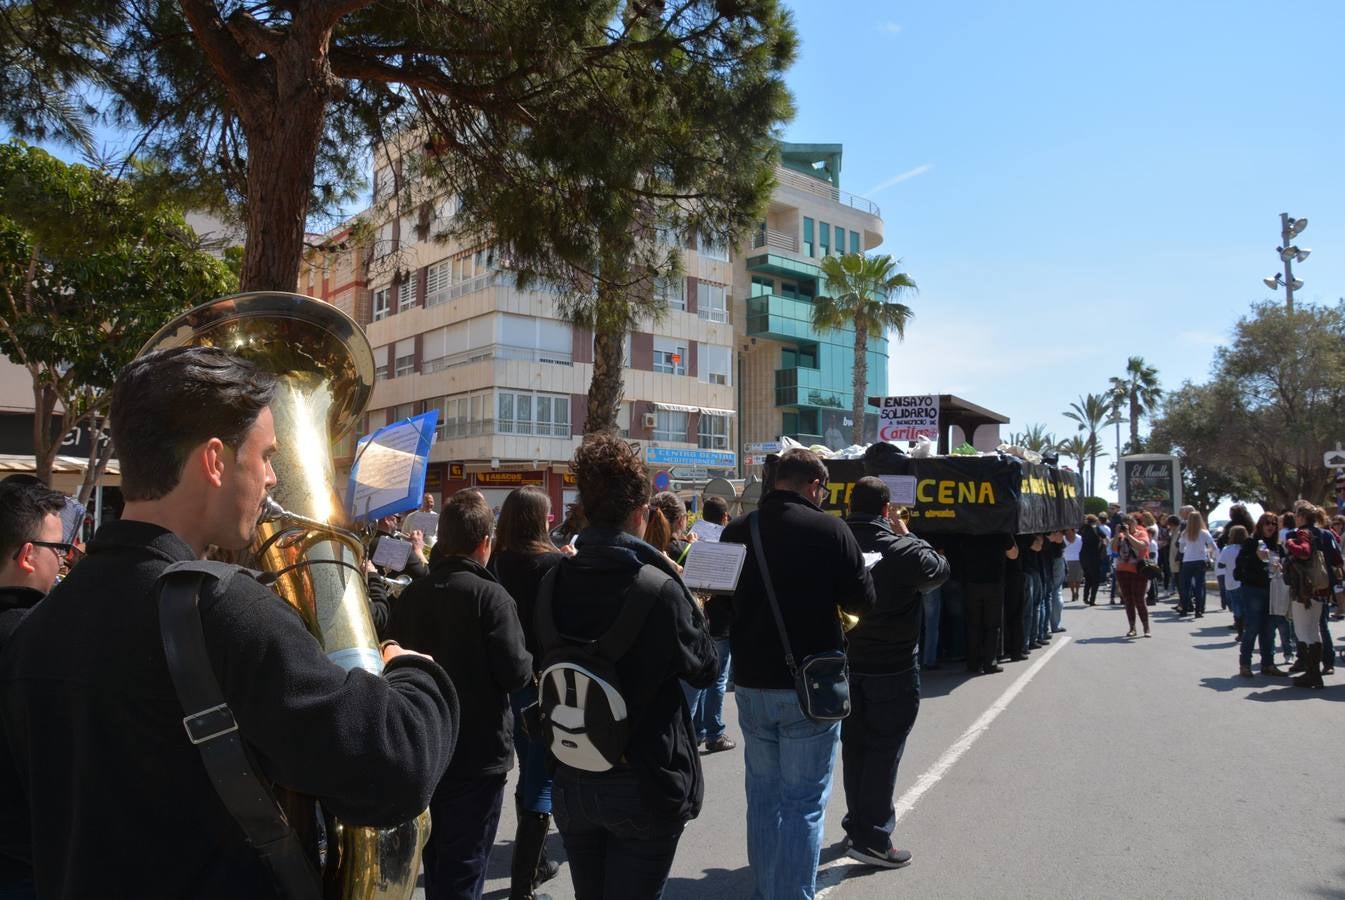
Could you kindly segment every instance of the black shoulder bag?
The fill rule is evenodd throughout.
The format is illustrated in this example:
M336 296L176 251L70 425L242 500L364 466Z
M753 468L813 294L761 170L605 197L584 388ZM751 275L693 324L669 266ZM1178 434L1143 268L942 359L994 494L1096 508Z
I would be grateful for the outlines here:
M242 742L238 725L223 696L206 650L198 605L200 589L208 578L224 584L247 569L220 562L196 560L172 564L163 571L157 584L161 636L171 678L184 714L183 723L188 739L197 748L209 778L223 804L272 873L284 896L293 900L318 900L322 894L319 871L282 813L268 785L258 776Z
M796 665L790 641L776 596L765 557L757 513L753 511L749 518L754 555L761 574L764 587L779 632L787 666L794 678L799 705L805 717L815 722L829 723L845 719L851 711L846 654L839 650L825 651L805 657L801 665Z

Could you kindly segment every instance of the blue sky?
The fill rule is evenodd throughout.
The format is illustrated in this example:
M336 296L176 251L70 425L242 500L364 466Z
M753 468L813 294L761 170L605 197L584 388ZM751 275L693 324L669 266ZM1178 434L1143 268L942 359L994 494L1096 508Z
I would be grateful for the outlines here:
M1271 296L1260 280L1278 268L1279 212L1311 220L1297 243L1314 251L1294 272L1305 284L1295 301L1332 303L1345 292L1345 101L1338 61L1345 28L1345 3L1304 1L1289 5L1246 2L1004 3L796 2L801 54L788 78L798 108L785 139L844 144L842 187L878 202L885 222L884 252L900 258L920 287L905 342L891 345L890 386L893 393L953 393L1011 416L1013 429L1041 421L1063 438L1074 430L1060 412L1083 391L1099 392L1134 353L1158 368L1165 389L1206 378L1215 349L1252 302Z

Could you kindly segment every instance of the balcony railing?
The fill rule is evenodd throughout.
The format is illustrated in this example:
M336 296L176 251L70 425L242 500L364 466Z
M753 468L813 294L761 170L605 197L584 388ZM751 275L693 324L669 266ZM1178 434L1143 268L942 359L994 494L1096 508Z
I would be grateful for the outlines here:
M769 248L798 253L800 245L797 235L768 228L761 225L754 234L752 244L753 249Z
M556 438L570 438L573 431L570 423L544 423L515 420L500 420L494 419L471 421L455 419L441 422L436 432L436 439L450 439L481 436L534 436Z
M850 207L876 217L880 217L879 207L870 200L840 189L823 180L811 177L777 165L775 173L778 184L794 188Z
M501 272L490 272L458 283L437 291L426 297L426 308L441 305L459 297L465 296L501 283Z
M422 364L422 373L428 374L485 360L509 360L568 366L573 366L572 355L569 351L560 351L500 344L491 344L458 353L426 360Z

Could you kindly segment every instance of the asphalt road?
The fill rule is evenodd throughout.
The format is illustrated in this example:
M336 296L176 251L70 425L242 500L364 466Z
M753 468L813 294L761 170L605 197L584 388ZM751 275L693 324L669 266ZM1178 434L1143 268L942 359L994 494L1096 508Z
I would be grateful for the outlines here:
M1297 690L1282 679L1240 679L1228 613L1219 612L1215 610L1199 621L1177 621L1166 602L1154 608L1154 638L1128 640L1122 607L1066 605L1065 634L1000 675L972 677L947 669L925 673L921 708L899 775L897 845L913 851L913 865L898 871L875 871L850 862L841 855L843 800L838 777L828 811L818 894L830 900L878 898L1345 898L1345 681L1345 668L1320 691ZM707 786L704 812L684 833L665 897L674 900L751 897L744 837L742 755L734 751L704 757ZM505 899L514 821L507 802L485 896ZM556 900L574 897L565 868L544 890ZM731 696L726 712L733 740L741 741ZM550 846L563 859L559 837L553 833Z

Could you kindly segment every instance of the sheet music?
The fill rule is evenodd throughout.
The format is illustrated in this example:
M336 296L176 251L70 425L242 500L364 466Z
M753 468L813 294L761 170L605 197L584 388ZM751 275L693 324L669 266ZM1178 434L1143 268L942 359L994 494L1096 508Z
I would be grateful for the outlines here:
M716 593L731 593L735 590L745 559L747 550L746 545L705 540L692 543L685 562L683 580L689 589Z
M700 518L690 529L691 533L696 534L701 541L719 542L725 526L712 523Z
M888 486L890 493L890 502L895 506L911 506L916 504L916 488L917 480L914 476L898 475L880 475L880 479Z
M862 552L864 563L866 569L872 569L876 564L882 560L883 556L882 552Z
M371 561L377 566L381 566L390 571L397 572L405 568L410 557L412 546L410 542L383 535L379 540Z

